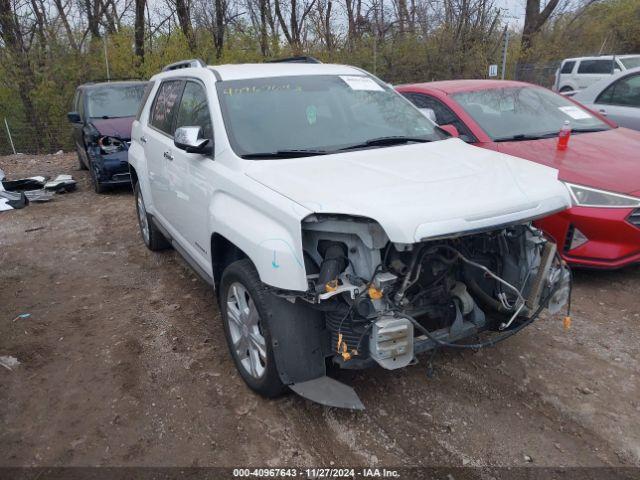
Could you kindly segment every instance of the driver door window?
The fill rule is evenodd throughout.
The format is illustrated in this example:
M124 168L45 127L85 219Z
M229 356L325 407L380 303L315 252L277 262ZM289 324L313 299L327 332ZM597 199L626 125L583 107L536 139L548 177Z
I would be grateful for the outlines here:
M177 114L175 128L190 126L199 126L201 129L200 137L213 140L213 130L205 89L198 83L190 81L186 83L179 108Z

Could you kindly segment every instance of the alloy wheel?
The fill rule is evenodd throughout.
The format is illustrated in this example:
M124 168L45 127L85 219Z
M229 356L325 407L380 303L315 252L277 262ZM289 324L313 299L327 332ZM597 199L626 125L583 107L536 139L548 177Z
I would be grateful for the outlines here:
M262 332L260 315L252 298L247 289L237 281L230 285L226 298L227 315L226 315L233 349L243 369L254 378L259 379L265 374L267 363L267 356L266 341Z

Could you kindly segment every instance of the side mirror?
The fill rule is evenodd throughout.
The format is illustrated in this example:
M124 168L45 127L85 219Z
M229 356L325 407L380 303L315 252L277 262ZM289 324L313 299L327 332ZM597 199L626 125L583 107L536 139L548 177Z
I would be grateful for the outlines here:
M437 122L436 115L434 110L430 108L419 108L419 111L427 118L437 124Z
M444 125L440 126L440 128L448 133L453 137L455 138L459 138L460 136L459 132L455 126L451 124L447 124L449 125Z
M213 140L200 138L201 127L197 126L186 126L177 128L174 134L174 144L176 147L189 153L194 153L204 155L209 155L213 153Z
M78 112L69 112L67 115L69 122L74 123L81 123L81 118Z

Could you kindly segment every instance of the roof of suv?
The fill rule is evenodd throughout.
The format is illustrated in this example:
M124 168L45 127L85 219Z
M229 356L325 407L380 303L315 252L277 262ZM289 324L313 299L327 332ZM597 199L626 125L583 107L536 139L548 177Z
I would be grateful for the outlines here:
M93 89L105 87L122 86L126 86L140 84L145 84L148 82L144 80L128 80L124 81L119 81L97 82L90 82L80 85L76 88L87 89Z
M210 66L208 67L218 73L222 80L240 80L244 79L289 76L328 75L362 75L364 72L354 67L344 65L328 64L292 63L258 63L254 64L231 64Z
M563 60L563 62L567 61L590 60L611 60L615 57L616 58L623 58L636 57L640 56L640 54L624 54L620 55L611 55L589 56L577 57L567 58Z

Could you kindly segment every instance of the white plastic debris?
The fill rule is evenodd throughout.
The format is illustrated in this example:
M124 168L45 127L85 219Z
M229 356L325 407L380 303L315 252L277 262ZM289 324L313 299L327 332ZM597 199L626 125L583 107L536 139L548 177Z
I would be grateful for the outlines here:
M20 365L20 363L17 358L10 356L0 356L0 365L9 370L13 370L13 367Z
M0 212L10 210L14 209L8 203L8 199L6 198L0 198Z

